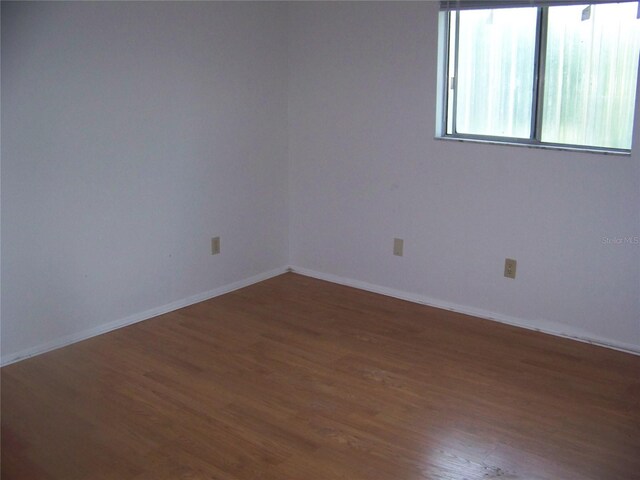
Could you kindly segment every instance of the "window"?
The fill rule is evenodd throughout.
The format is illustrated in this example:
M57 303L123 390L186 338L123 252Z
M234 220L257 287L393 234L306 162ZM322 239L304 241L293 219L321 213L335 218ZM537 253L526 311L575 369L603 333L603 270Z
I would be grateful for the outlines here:
M442 2L441 47L442 94L440 113L439 136L544 145L553 145L625 152L631 149L640 44L640 23L637 2L580 4L566 0L522 0L495 2L488 0L453 0Z

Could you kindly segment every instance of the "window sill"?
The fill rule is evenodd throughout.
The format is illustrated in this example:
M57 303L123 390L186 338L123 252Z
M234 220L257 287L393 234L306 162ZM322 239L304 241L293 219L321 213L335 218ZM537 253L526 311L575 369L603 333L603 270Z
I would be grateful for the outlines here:
M629 157L631 152L627 151L600 149L586 147L568 146L549 144L539 144L514 142L484 139L468 138L448 136L436 136L435 139L451 142L471 143L520 147L548 150L563 151L583 153Z

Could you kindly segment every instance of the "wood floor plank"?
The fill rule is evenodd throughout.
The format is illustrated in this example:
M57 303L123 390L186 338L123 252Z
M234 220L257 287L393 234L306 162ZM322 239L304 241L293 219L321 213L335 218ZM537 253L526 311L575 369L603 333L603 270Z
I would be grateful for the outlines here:
M640 480L640 357L403 301L297 275L286 274L255 285L2 368L2 480L161 480L166 479L215 480L409 480L413 479L458 480L514 479L527 480Z

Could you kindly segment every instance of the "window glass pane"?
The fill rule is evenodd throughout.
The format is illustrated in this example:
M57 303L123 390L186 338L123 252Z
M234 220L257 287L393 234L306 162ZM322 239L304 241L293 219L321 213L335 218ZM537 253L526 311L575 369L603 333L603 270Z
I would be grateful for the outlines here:
M541 141L547 142L629 149L631 145L638 61L640 46L640 26L636 16L638 7L636 3L591 5L590 19L582 20L582 13L587 6L550 7L549 13L542 129Z
M452 80L455 75L454 65L455 63L456 27L457 23L456 19L458 13L454 11L450 13L449 32L449 43L448 47L449 57L449 61L447 71L447 110L447 127L446 131L448 135L453 133L453 84Z
M460 12L457 85L456 124L456 133L529 138L531 125L537 13L537 8L471 10Z

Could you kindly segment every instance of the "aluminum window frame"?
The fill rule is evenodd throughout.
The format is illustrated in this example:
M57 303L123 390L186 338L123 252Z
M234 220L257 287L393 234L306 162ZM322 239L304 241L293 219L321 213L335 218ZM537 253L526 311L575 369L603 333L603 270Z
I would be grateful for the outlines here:
M442 26L444 37L440 52L445 57L442 74L445 78L440 82L441 88L440 96L442 108L438 137L448 139L477 141L487 143L547 147L571 150L623 154L631 154L631 148L627 149L576 144L545 142L541 140L543 117L547 45L548 13L549 6L537 6L536 34L534 60L534 72L532 84L532 104L530 136L527 138L472 134L457 132L457 114L459 43L460 12L465 10L455 9L444 10L440 13L445 16ZM452 55L451 48L452 16L455 12L455 29L453 78L449 76L450 66ZM452 103L452 118L449 119L449 102ZM579 2L573 4L587 7L591 4ZM452 131L448 133L448 125L451 119ZM453 89L453 95L449 94L449 89ZM636 79L636 90L638 87L638 79Z

